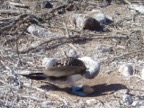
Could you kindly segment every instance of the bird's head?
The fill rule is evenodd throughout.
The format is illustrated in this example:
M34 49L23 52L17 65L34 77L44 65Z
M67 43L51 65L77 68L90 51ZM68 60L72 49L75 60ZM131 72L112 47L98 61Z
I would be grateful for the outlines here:
M100 64L96 61L89 57L82 57L77 59L81 60L83 63L84 63L87 69L86 70L83 75L84 77L88 79L92 79L96 77L94 76L97 76L100 70Z
M42 61L42 66L46 68L46 69L50 68L54 66L58 60L57 58L44 58Z

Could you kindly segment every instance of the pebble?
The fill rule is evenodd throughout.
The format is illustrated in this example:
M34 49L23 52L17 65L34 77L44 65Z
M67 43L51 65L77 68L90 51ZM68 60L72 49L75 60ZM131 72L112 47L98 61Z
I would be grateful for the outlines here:
M123 89L116 91L115 94L126 94L130 91L127 89Z
M43 3L42 8L53 8L53 6L50 2L46 0L47 1L43 1L43 2L42 5Z
M123 89L121 90L116 91L123 94L126 94L130 91L127 89Z
M86 100L86 104L88 105L92 105L92 104L96 103L96 99L88 99L90 100Z
M105 25L111 22L114 22L106 16L102 11L98 10L95 10L95 9L87 13L87 16L91 17L98 21L100 24L104 24Z
M99 10L93 10L89 12L88 11L87 16L89 16L95 19L99 22L103 24L106 24L106 15Z
M125 65L121 65L118 70L119 70L119 71L123 76L128 77L132 75L133 75L133 67L129 64L123 64Z
M99 53L111 53L113 51L113 47L111 46L103 46L101 45L96 47L96 52Z
M76 5L72 4L69 4L66 8L67 11L75 11L73 10L77 9Z
M121 89L123 90L119 90L115 92L114 91L114 95L117 97L121 97L129 92L129 90L127 89Z
M66 12L64 8L60 9L56 12L59 14L64 14Z
M84 14L74 14L70 16L69 19L72 24L73 22L73 26L74 24L78 29L83 30L93 30L102 31L103 29L103 28L98 21L91 17L87 16Z
M83 92L87 95L94 93L94 89L91 87L87 85L84 85L83 88Z
M53 8L53 6L49 1L45 0L46 1L40 1L36 2L36 6L35 7L36 9L49 8Z
M33 72L26 70L23 71L22 69L21 71L18 71L20 72L16 74L31 74Z
M141 77L144 81L144 67L141 72Z
M76 51L77 50L71 49L70 49L68 53L68 56L71 57L78 57L78 55Z
M41 108L47 108L53 105L54 104L50 101L45 101L41 103Z
M45 69L49 68L49 67L53 66L53 64L58 60L54 58L44 58L42 61L42 66L46 68Z
M49 30L33 24L31 25L27 28L27 31L32 35L34 35L41 38L48 38L46 39L50 38L49 39L59 36L58 35L54 33Z
M130 95L126 94L124 96L123 94L123 99L122 100L125 105L129 105L132 104L132 97Z
M133 4L132 6L134 6L132 8L139 12L139 13L144 14L144 5Z
M132 105L134 107L140 106L142 103L140 100L137 100L133 102Z

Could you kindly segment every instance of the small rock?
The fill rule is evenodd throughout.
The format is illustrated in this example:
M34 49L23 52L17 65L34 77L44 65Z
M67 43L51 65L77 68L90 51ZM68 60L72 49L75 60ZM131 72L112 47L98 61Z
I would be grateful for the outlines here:
M141 72L141 77L144 81L144 67Z
M76 6L73 4L69 4L66 8L67 11L72 11L76 9Z
M128 93L130 91L127 89L121 89L123 90L119 90L115 92L114 93L115 97L119 97L120 98L124 95Z
M41 103L41 108L47 108L53 105L54 104L50 101L45 101Z
M100 13L96 15L95 18L97 21L103 24L106 24L106 18L105 14L101 13Z
M46 0L47 1L37 1L35 5L35 7L38 11L38 9L47 8L52 8L53 6L50 2Z
M133 108L134 107L140 106L141 103L140 100L136 100L138 101L134 101L132 104Z
M86 100L86 104L88 105L92 105L92 104L96 103L96 99L88 99L90 100Z
M29 33L38 37L39 37L43 38L41 37L46 38L50 38L48 39L53 38L58 36L58 35L54 33L47 29L41 27L34 24L30 25L27 29L27 30Z
M24 71L18 71L20 72L16 74L31 74L33 72L26 70Z
M142 14L144 14L144 5L133 4L133 7L131 8L133 8L137 11Z
M100 108L122 108L120 102L116 99L111 101L107 101L104 103L104 107L97 107ZM96 107L95 106L95 108L96 108Z
M53 8L53 6L50 2L46 0L47 1L43 1L42 6L42 8Z
M85 29L89 30L93 30L102 31L103 29L99 22L93 18L85 15L86 14L74 14L69 17L70 22L81 30L87 30Z
M71 49L70 49L68 53L68 56L71 57L78 57L78 55L76 51L77 50Z
M107 17L106 16L104 13L99 10L93 10L89 12L88 12L87 16L91 17L98 21L99 23L103 24L107 24L114 21L112 21L112 20Z
M123 90L118 90L118 92L124 94L126 94L130 91L127 89L121 89Z
M125 105L129 105L132 104L132 97L130 95L126 94L124 96L123 94L123 99L122 100Z
M99 10L93 10L89 12L88 12L87 16L91 17L95 19L99 22L103 24L107 23L106 22L106 18L105 14L104 14Z
M91 87L87 85L84 85L83 88L83 92L87 95L94 93L94 89Z
M42 61L42 66L46 68L46 69L50 67L54 67L52 66L59 60L56 58L44 58Z
M96 52L101 53L111 53L113 51L113 47L111 46L103 46L101 45L96 47Z
M133 75L133 67L129 64L123 64L125 65L121 65L119 68L119 71L123 76L128 77L132 75Z
M56 12L59 14L64 14L66 12L64 8L60 9Z
M93 30L102 30L102 27L97 20L96 20L92 18L88 17L84 20L83 25L83 29L86 30L84 29Z
M127 89L121 89L123 90L119 90L114 93L115 96L117 97L121 97L123 95L128 93L130 91Z

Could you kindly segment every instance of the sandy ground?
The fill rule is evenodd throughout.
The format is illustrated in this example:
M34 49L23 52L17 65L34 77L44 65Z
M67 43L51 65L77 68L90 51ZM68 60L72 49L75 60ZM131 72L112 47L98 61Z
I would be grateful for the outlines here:
M143 59L144 61L143 48L143 38L144 34L143 29L144 20L142 14L138 14L133 10L129 9L129 4L124 4L121 2L112 1L111 5L105 6L104 1L94 0L79 0L81 1L74 0L73 2L76 7L73 11L67 11L62 14L57 14L63 10L61 9L57 10L53 13L49 13L48 9L43 9L35 7L36 1L26 1L21 2L31 7L27 9L20 8L20 11L24 10L31 13L38 17L42 18L44 21L43 25L46 29L50 29L56 33L60 36L67 35L64 25L63 27L63 17L69 14L80 13L85 13L92 10L96 8L101 10L114 21L112 24L106 26L110 31L103 32L91 31L87 30L81 31L77 29L72 28L68 28L71 36L76 35L81 35L81 38L86 36L93 37L102 36L100 37L109 36L128 36L128 38L110 38L96 39L86 40L86 39L69 42L61 42L60 40L56 40L51 42L45 42L45 40L39 37L33 36L25 31L24 30L25 34L21 34L19 39L18 46L19 51L28 50L20 55L17 51L17 46L15 38L20 35L16 33L12 34L11 31L21 31L26 25L27 27L28 22L24 22L21 27L20 25L16 26L10 26L10 29L2 29L7 21L11 21L10 19L16 18L19 14L9 14L5 13L0 15L0 23L1 21L0 29L7 32L11 34L1 34L0 41L1 45L0 52L0 70L1 74L0 79L0 108L8 108L6 107L14 108L58 108L129 108L133 107L142 108L144 107L144 81L140 78L141 71L144 66ZM83 79L76 83L88 85L94 88L94 93L88 96L84 97L76 96L72 94L70 88L67 86L62 85L58 86L51 85L41 81L32 81L25 78L21 76L17 76L16 73L27 72L25 71L36 72L41 72L41 62L44 57L63 57L63 51L67 53L70 49L74 49L78 52L80 56L89 56L101 63L101 69L99 75L95 78L91 80ZM134 75L127 77L123 76L118 70L119 65L126 63L131 63L135 71ZM0 10L6 10L13 9L14 11L18 9L13 7L6 7L9 0L1 3L0 6ZM124 103L123 98L126 94L131 96L132 102L129 104ZM51 0L50 1L54 6L61 5L65 1ZM32 49L27 50L33 45L38 43L43 43ZM132 105L135 100L139 102L137 106ZM69 26L69 21L65 23ZM19 2L14 0L13 2ZM105 52L104 49L108 49Z

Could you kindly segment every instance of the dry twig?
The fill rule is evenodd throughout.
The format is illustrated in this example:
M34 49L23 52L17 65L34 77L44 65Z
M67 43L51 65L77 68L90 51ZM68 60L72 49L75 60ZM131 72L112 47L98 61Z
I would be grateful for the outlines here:
M25 8L29 8L29 6L27 6L24 4L17 3L11 2L8 3L11 5L12 5L16 7Z

